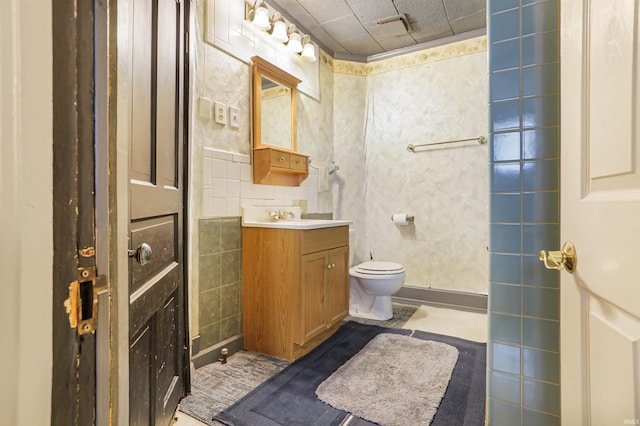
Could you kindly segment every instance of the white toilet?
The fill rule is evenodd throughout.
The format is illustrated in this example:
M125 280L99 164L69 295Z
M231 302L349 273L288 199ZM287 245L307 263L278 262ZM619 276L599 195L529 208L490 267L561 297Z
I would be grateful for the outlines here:
M379 320L387 320L393 318L391 295L397 292L403 285L405 278L405 268L400 264L391 262L375 261L369 261L350 268L350 285L349 314L355 317ZM350 263L353 263L353 250L350 250ZM350 240L353 240L353 230L350 230ZM350 247L353 247L353 241L350 241Z

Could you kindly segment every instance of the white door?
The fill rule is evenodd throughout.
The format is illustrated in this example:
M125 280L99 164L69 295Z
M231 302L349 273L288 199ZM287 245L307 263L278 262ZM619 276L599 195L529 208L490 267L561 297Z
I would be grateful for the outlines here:
M640 5L635 0L561 0L561 116L562 120L561 183L561 240L574 242L577 253L577 268L573 274L561 272L561 390L563 423L569 425L611 425L640 424L640 279L639 275L640 213L640 120L639 24Z

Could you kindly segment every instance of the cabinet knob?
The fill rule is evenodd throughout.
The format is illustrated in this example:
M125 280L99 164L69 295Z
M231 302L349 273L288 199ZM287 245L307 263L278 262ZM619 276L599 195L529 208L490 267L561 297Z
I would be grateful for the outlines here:
M298 165L302 165L303 163L303 161L298 161L297 163Z
M327 268L330 269L332 269L332 264L328 264Z
M285 157L281 157L280 156L279 161L285 161Z

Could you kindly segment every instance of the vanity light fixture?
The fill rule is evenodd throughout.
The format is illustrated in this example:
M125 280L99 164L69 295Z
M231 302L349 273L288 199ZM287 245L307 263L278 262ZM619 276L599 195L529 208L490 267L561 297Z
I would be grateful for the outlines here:
M311 40L310 36L306 35L302 37L302 43L303 49L301 55L301 60L307 62L315 62L316 60L315 52L315 48Z
M274 40L282 43L286 43L289 38L287 32L287 25L284 20L282 16L279 12L275 12L273 19L273 29L271 35Z
M254 4L253 17L252 23L257 27L265 31L270 30L271 26L269 19L269 12L266 6L262 0L256 0L256 3Z
M289 40L287 46L289 50L295 53L299 53L303 51L303 48L301 42L301 38L302 38L295 25L291 24L289 28Z
M274 14L270 20L270 8L264 0L255 0L252 8L248 0L245 11L245 18L258 28L263 31L267 32L271 30L270 34L274 41L285 44L290 52L299 54L302 61L307 62L316 62L316 47L311 41L311 36L300 33L295 24L292 24L284 18L280 12L271 10Z

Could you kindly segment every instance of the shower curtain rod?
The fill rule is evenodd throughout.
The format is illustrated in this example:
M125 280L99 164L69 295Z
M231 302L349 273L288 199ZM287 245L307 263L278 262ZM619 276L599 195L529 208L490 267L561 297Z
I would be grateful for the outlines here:
M407 147L407 151L411 152L415 152L415 149L419 147L432 146L453 143L471 141L477 141L478 144L485 144L487 140L485 136L479 136L481 137L473 138L463 139L447 141L430 143L414 145L410 143Z

